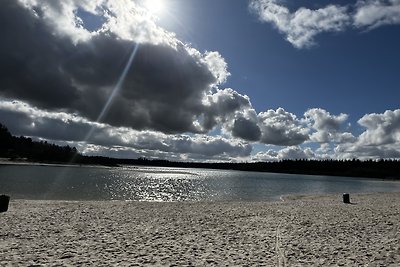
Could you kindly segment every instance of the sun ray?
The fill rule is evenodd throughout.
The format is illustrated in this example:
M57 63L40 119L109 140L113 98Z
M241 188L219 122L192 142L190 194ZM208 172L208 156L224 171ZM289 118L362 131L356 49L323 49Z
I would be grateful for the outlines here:
M101 122L101 121L107 112L114 99L116 95L119 91L123 84L130 68L131 68L132 64L137 52L139 47L139 45L137 42L134 46L126 65L117 82L112 92L103 108L98 117L96 121L97 122ZM83 141L87 142L93 133L95 126L92 126L92 127L88 133Z

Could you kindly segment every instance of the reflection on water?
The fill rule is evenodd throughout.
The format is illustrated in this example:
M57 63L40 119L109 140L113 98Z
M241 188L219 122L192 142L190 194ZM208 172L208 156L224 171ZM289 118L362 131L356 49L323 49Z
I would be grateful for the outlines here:
M148 167L94 168L84 167L29 166L4 166L0 167L0 194L8 194L15 198L43 199L84 200L118 200L151 201L251 201L277 200L281 195L288 194L363 192L373 192L400 191L400 182L344 177L313 176L248 172L242 172L226 170L191 169Z

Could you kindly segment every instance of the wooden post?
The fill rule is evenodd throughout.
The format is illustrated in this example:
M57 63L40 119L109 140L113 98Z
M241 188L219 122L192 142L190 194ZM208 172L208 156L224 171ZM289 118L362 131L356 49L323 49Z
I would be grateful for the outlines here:
M350 204L350 195L348 193L344 193L343 196L343 202L347 204Z
M0 195L0 212L5 212L9 209L8 208L10 197L6 195Z

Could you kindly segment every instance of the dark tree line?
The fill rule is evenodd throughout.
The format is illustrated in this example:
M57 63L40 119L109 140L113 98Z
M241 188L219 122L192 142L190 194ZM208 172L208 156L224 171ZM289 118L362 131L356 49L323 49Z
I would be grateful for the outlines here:
M280 173L341 176L366 177L388 179L400 179L400 161L394 160L362 161L357 159L349 160L285 160L277 162L228 163L175 162L164 160L150 160L145 158L133 159L122 159L97 156L85 156L79 153L76 148L68 146L59 146L41 141L34 141L30 138L13 136L4 125L0 124L0 157L13 159L22 159L35 162L60 163L68 163L113 166L124 165L154 166L167 167L201 168L220 169L228 169L244 171L271 172Z
M234 163L210 163L188 162L172 162L164 160L149 160L141 158L136 160L131 160L129 164L151 166L178 167L197 168L222 169L232 170L264 172L315 175L341 176L360 177L378 178L387 179L400 179L400 161L396 160L384 160L372 161L374 160L362 161L357 159L347 160L307 160L303 159L297 160L285 160L274 162L256 162Z
M8 129L4 125L0 124L0 157L4 158L8 158L12 160L19 160L17 159L39 162L50 162L65 163L70 161L77 155L79 155L77 150L75 147L65 146L59 146L54 144L50 144L46 141L34 141L30 138L22 136L18 137L12 136Z

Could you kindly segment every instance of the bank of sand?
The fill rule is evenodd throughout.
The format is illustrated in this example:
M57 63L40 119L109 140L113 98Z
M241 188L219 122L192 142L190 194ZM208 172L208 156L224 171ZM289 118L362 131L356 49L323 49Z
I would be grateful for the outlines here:
M222 266L246 265L251 266L342 266L400 266L400 193L356 195L352 196L353 204L348 205L341 203L341 195L320 196L286 197L284 202L242 203L233 202L225 203L153 203L127 202L78 202L15 200L11 201L9 211L0 215L0 266L56 265L61 266L125 266L167 265Z

